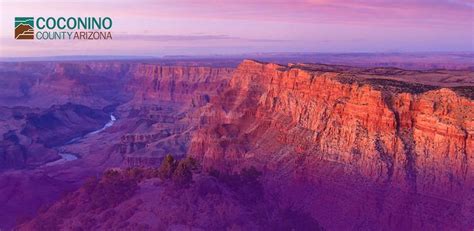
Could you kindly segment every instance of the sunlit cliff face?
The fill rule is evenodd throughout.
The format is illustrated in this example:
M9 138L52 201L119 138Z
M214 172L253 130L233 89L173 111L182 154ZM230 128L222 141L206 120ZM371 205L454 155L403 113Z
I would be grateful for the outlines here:
M202 161L203 165L212 168L232 170L254 165L266 170L266 187L273 195L281 193L280 203L298 207L314 215L323 226L335 229L351 229L352 224L362 222L359 215L351 215L334 221L334 217L340 217L337 207L322 209L322 204L337 204L358 214L364 208L364 218L375 222L363 226L369 229L380 226L395 230L401 227L408 229L423 229L429 226L442 227L444 223L459 227L469 226L473 221L465 208L470 208L474 174L469 169L473 163L474 143L473 120L468 116L473 112L472 87L467 81L463 87L442 88L443 83L428 85L413 82L417 73L391 69L347 70L321 65L295 65L290 67L245 60L234 73L227 88L203 111L207 122L193 137L188 154ZM429 208L445 205L459 212L456 216ZM460 208L456 204L447 205L444 200L458 201L463 204ZM413 201L427 204L412 206ZM342 203L340 195L347 195ZM407 76L411 76L407 81L402 80ZM361 203L361 197L367 198ZM374 77L386 74L381 78Z

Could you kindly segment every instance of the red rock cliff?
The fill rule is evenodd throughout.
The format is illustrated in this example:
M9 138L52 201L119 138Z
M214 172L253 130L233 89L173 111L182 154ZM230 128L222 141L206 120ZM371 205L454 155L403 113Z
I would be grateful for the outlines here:
M309 71L299 68L260 63L248 60L243 62L234 73L227 90L214 100L204 114L208 124L194 136L189 153L201 159L207 166L227 166L256 160L266 167L274 160L286 154L310 154L322 159L343 164L356 169L364 176L379 182L393 182L409 190L443 195L458 190L462 190L467 179L472 177L474 162L474 103L471 99L460 96L452 90L444 88L415 93L410 89L402 88L394 92L387 86L346 80L344 72Z

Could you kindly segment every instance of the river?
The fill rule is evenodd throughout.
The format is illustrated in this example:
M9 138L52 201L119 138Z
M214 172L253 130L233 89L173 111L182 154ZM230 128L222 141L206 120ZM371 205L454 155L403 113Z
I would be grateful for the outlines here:
M49 166L53 165L62 164L66 162L76 160L79 158L77 154L63 151L65 150L61 147L57 147L56 150L60 153L58 153L61 157L62 158L45 164L45 166ZM95 135L103 131L112 126L115 122L117 120L115 116L111 114L110 116L110 120L101 128L97 130L90 132L85 135L73 138L64 145L75 143L86 137L93 135Z

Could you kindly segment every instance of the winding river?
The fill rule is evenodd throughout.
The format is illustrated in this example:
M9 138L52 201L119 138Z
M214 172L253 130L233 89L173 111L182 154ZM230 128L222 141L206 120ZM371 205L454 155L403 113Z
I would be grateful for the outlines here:
M61 157L62 158L45 164L45 166L50 166L55 165L62 164L66 162L76 160L78 159L78 155L74 154L75 153L66 152L60 147L56 148L56 150L60 153L58 153ZM115 122L117 120L115 116L111 114L110 116L110 120L101 128L97 130L88 133L82 136L76 137L65 143L67 144L64 145L75 143L89 136L95 135L103 131L112 126Z

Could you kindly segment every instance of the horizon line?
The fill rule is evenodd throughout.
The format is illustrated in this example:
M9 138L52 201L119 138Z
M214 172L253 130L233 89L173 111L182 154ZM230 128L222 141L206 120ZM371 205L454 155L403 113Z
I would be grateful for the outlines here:
M348 54L346 55L355 54L467 54L465 53L474 55L474 50L470 51L360 51L338 52L339 51L331 52L297 52L299 51L291 52L274 52L270 51L266 52L244 53L222 54L200 54L196 55L180 54L153 55L106 55L108 54L100 55L71 55L37 56L0 56L0 60L5 59L25 59L32 58L36 59L41 58L96 58L100 57L121 58L159 58L182 57L231 57L251 55L275 55L279 54L290 55L298 55L321 54L329 54L333 55L340 54Z

